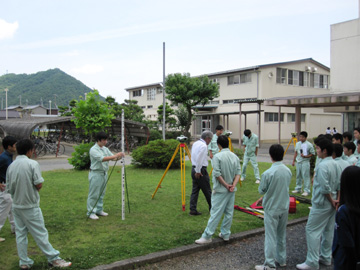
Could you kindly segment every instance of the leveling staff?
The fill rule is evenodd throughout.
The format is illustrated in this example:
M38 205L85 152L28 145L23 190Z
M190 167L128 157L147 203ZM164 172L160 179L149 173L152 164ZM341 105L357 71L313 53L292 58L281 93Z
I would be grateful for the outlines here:
M105 188L102 187L106 184L107 177L107 173L109 168L109 160L119 159L125 156L124 153L120 152L114 155L105 145L107 144L108 135L104 132L100 132L96 134L96 143L90 150L90 159L91 163L89 177L89 192L88 196L87 205L88 214L89 218L95 220L99 219L98 215L99 216L108 216L108 213L103 211L103 200L105 193ZM103 192L101 195L100 193L103 188Z

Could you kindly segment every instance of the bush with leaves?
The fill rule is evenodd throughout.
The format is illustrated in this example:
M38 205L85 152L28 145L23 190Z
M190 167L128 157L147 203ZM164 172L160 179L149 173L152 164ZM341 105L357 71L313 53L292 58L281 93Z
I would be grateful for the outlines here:
M241 148L242 149L236 148L233 149L234 154L235 154L237 155L241 162L242 163L244 155L244 150Z
M132 164L142 167L153 168L166 168L171 160L172 157L179 143L177 140L157 140L151 141L147 145L141 146L134 150L132 154ZM180 153L178 152L174 159L172 163L171 168L180 168Z
M69 163L74 166L75 169L80 170L88 170L90 167L90 157L89 153L90 149L94 144L94 142L90 142L92 143L85 143L75 146L74 147L75 151L72 153L72 157L68 159Z

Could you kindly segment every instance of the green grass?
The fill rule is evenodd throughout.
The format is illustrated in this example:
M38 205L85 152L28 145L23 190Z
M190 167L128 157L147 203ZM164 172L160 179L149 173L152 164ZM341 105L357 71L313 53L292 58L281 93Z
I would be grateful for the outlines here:
M86 220L86 204L88 188L88 173L71 170L61 170L42 173L45 180L43 188L40 192L41 200L41 207L49 234L49 239L52 245L61 252L61 257L73 262L73 269L87 269L95 266L180 246L191 244L200 237L207 224L209 216L208 207L203 194L199 194L198 210L204 214L200 216L189 216L189 200L192 184L190 173L191 165L188 161L186 167L186 211L182 212L180 170L170 170L166 176L154 199L150 199L164 171L165 170L141 169L131 166L126 166L128 189L130 201L131 213L126 210L126 219L122 221L121 208L121 168L116 168L108 184L104 204L104 210L110 214L97 221ZM1 232L1 236L7 239L0 244L1 263L0 269L18 269L18 261L15 237L10 234L10 228L8 220ZM244 201L251 204L259 197L251 165L247 168L248 177L236 194L236 204L245 207ZM263 221L253 216L235 210L232 228L232 233L244 231L263 226ZM29 257L35 261L34 269L48 269L45 257L29 235ZM297 204L297 214L290 214L288 219L292 219L308 215L309 209L307 204ZM272 164L266 163L259 163L260 172L265 171ZM290 190L295 187L295 173L292 167L293 177Z

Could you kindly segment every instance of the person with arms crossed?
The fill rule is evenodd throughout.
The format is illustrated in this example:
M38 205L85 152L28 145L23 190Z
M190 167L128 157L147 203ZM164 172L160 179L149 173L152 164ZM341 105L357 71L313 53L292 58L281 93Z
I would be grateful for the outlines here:
M201 215L201 212L197 212L197 204L199 192L201 189L205 197L209 206L209 212L211 208L211 192L210 181L209 176L207 171L208 161L208 155L207 157L208 150L208 146L212 139L213 135L212 131L205 131L201 134L201 138L193 144L191 151L192 173L191 171L192 181L192 193L190 197L190 215Z
M3 139L2 143L4 151L0 156L0 232L4 225L7 218L8 218L11 226L11 232L15 234L15 225L13 216L11 208L12 206L12 200L11 195L5 192L6 184L6 173L9 166L13 160L13 156L16 152L16 145L17 139L11 136L7 136ZM0 237L0 242L5 241L5 239Z
M34 152L34 143L28 139L24 139L17 142L16 146L18 155L15 161L9 166L6 177L6 192L11 194L13 201L12 208L15 222L16 240L17 248L18 252L20 269L29 269L35 262L28 257L27 249L28 245L28 232L30 232L38 246L45 255L50 266L59 267L66 267L71 266L71 262L67 262L59 257L60 252L53 248L48 239L48 232L45 226L43 215L39 206L40 200L39 192L42 187L44 180L41 173L39 164L35 161L30 159Z
M229 141L227 137L223 135L220 135L217 140L218 145L221 152L214 156L212 161L213 167L213 177L212 175L213 188L211 200L211 205L212 205L210 213L211 216L209 220L206 228L200 239L196 240L195 243L200 244L204 244L212 242L211 236L212 237L223 214L224 216L220 231L219 237L226 241L228 241L230 237L231 231L230 232L233 217L235 196L236 186L240 178L241 168L239 158L229 150Z
M105 187L107 179L107 175L109 167L109 161L119 159L125 156L124 153L120 152L116 154L114 154L106 147L108 136L105 132L100 132L96 134L96 142L94 146L90 149L90 159L91 163L89 175L89 190L87 202L87 214L90 219L94 220L98 220L100 218L97 216L108 216L108 213L103 211L103 199L105 195ZM103 191L101 195L101 191Z

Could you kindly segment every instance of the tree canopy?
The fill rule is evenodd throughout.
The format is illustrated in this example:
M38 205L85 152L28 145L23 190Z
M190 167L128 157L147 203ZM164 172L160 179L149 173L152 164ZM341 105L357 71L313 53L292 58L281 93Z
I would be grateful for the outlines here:
M188 113L187 123L184 128L186 133L189 134L189 131L191 124L193 116L193 107L200 105L204 105L215 98L219 96L219 85L209 80L207 76L194 77L190 77L189 73L180 74L179 72L175 74L169 74L167 77L165 82L166 88L167 99L176 105L182 104Z

